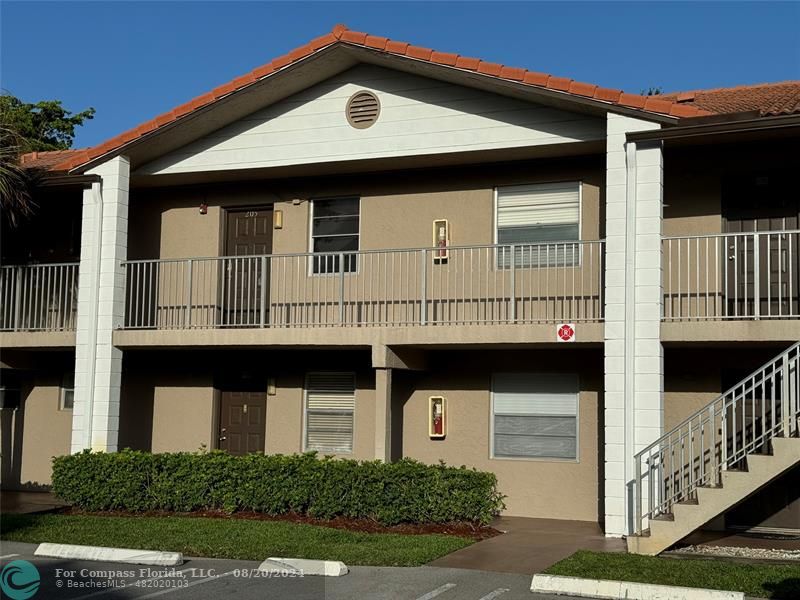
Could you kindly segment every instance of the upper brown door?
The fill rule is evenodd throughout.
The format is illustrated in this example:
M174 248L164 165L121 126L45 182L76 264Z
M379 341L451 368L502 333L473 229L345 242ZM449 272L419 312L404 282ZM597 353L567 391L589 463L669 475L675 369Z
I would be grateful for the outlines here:
M222 308L222 324L229 326L254 326L268 323L269 297L270 263L259 258L272 252L272 230L273 208L253 208L227 211L226 255L233 258L226 261L220 301Z
M757 302L762 316L797 313L800 277L799 248L800 236L795 233L776 233L771 235L759 235L757 245L753 236L728 236L726 241L728 315L753 314ZM786 232L798 229L800 222L800 196L793 191L788 171L768 171L761 173L747 173L726 178L723 185L722 204L725 233ZM758 264L758 285L756 288L756 260Z
M227 211L227 224L226 255L231 256L246 256L270 254L272 250L272 231L273 209L270 207L266 208L239 209Z
M266 392L223 391L221 395L220 416L219 448L237 455L265 451L266 411Z

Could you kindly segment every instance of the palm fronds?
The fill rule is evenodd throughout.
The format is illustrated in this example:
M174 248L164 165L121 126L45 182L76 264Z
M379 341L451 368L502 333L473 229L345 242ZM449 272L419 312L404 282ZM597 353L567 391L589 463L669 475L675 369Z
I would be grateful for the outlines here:
M21 142L19 136L12 130L6 127L0 126L0 214L9 221L12 226L16 225L21 218L30 216L36 207L33 197L32 191L40 175L34 170L24 168L19 161Z

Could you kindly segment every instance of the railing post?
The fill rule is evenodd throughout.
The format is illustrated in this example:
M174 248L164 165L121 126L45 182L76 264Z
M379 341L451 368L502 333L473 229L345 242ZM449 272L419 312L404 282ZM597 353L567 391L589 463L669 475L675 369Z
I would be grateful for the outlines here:
M339 257L339 324L342 325L344 324L344 292L345 288L344 269L344 254L340 252Z
M708 415L710 427L710 435L709 452L710 450L709 466L711 473L710 483L715 486L717 485L718 481L717 444L717 426L715 417L714 402L708 407Z
M267 280L266 282L267 274L267 266L268 256L261 256L260 275L260 327L264 329L266 322L266 302Z
M754 233L753 240L753 257L754 263L753 280L754 312L754 317L756 320L760 319L761 308L760 275L760 237L758 233Z
M720 444L721 446L721 464L719 470L723 471L728 469L728 427L727 408L723 399L721 410Z
M641 535L642 531L642 488L641 465L641 454L637 454L635 457L635 472L634 477L635 481L634 502L634 527L636 535Z
M188 259L187 285L188 284L187 292L186 313L184 321L184 328L191 328L192 299L193 295L193 259Z
M516 271L515 266L516 260L516 246L511 244L510 251L511 249L510 266L510 322L516 322L516 279L515 275Z
M421 283L421 298L420 321L421 325L426 325L427 321L427 273L428 269L427 252L424 248L421 251L422 260Z
M790 433L791 416L791 407L793 404L790 397L792 392L790 366L789 356L788 352L783 354L781 370L781 417L782 437L789 437Z
M12 321L13 321L13 330L18 331L21 326L21 291L22 267L16 267L14 279L15 283L14 288L14 309Z

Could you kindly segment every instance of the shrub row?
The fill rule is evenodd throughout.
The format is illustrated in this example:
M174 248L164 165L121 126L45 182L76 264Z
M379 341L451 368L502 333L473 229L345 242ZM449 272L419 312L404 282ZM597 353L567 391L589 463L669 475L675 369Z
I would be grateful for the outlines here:
M387 525L402 523L441 523L464 521L486 524L504 507L495 474L472 469L425 464L407 459L390 463L321 458L312 453L293 455L272 455L254 454L235 456L219 451L192 453L169 453L157 454L128 450L113 453L87 452L57 457L53 461L53 491L61 499L83 510L167 511L186 512L202 510L255 511L271 515L294 513L325 519L337 517L370 518Z

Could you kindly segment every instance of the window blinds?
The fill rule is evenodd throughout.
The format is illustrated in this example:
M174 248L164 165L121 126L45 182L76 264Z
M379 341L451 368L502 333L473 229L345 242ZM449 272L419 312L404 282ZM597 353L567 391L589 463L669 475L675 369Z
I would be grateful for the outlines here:
M355 376L351 373L314 373L307 376L306 385L306 432L305 449L331 453L351 453L353 442L353 418L355 399Z
M499 229L505 228L555 225L576 225L579 221L580 200L578 182L556 183L498 187L497 225Z
M579 248L576 242L580 239L579 225L580 219L580 184L576 182L537 184L500 187L497 191L497 243L503 245L515 244L514 261L516 267L576 266L579 259ZM498 257L498 267L509 268L511 260L511 251L501 247Z
M577 458L578 379L575 374L540 374L514 373L510 374L496 374L493 381L493 456L500 457Z

